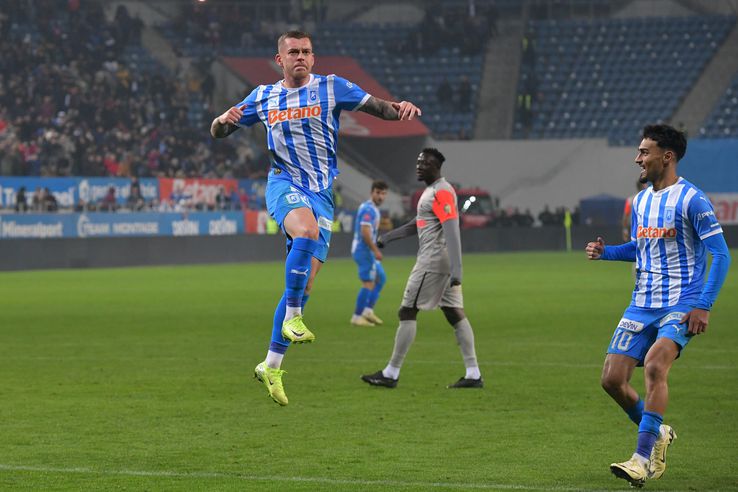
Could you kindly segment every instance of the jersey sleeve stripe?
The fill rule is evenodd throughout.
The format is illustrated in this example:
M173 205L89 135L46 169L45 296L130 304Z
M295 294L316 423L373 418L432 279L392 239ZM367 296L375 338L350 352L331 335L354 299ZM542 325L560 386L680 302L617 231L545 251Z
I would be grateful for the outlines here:
M701 240L703 240L712 236L723 233L723 231L721 227L719 228L714 230L704 235L700 236L699 236Z
M371 95L367 93L362 99L355 107L350 110L352 111L356 111L365 105L369 98L372 97Z

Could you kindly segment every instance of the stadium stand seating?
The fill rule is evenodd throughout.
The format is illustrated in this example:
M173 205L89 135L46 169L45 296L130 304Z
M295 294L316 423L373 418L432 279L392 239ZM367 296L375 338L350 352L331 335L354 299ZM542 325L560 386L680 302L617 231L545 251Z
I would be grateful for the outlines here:
M531 99L531 111L526 122L524 109L519 107L514 130L514 138L562 138L607 137L614 144L630 143L644 123L668 120L735 23L735 17L719 16L696 16L692 17L610 19L602 20L531 21L528 26L528 39L532 40L534 48L522 65L518 90L519 100L523 105L527 94Z
M213 141L206 130L213 116L201 88L207 79L200 68L194 67L183 82L153 58L140 43L141 23L122 8L117 9L114 22L105 19L102 3L90 1L81 4L40 0L36 2L9 4L0 22L0 45L3 55L0 59L0 172L5 175L160 176L217 177L251 177L258 157L252 149L242 150L242 146L251 146L246 138L235 142Z
M476 114L475 107L483 70L485 42L491 31L486 11L473 20L465 17L467 3L447 2L447 11L427 15L421 24L409 29L407 25L393 24L321 23L314 29L314 44L319 55L339 55L353 57L396 98L411 100L424 109L423 121L437 138L465 139L473 135ZM214 23L227 33L233 24L242 22L238 11L220 15L217 6L213 6L208 24L196 24L192 16L184 15L159 26L160 32L185 55L193 57L211 57L215 54L234 56L274 57L274 41L279 33L269 32L262 26L253 27L255 32L229 37L240 41L227 43L208 34ZM437 98L439 86L445 78L451 86L452 103L444 105ZM469 101L466 105L460 88L463 84L469 87ZM445 15L446 27L439 27L437 15ZM196 6L201 10L208 7Z
M730 85L727 89L725 93L716 104L700 129L699 137L710 138L738 138L738 73L736 73Z

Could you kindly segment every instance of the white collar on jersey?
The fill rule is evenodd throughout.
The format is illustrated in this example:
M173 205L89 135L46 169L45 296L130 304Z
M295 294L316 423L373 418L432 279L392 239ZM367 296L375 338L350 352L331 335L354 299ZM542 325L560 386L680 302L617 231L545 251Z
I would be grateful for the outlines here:
M281 80L274 85L276 85L280 87L278 88L284 89L288 91L295 91L308 86L313 83L315 76L311 72L310 77L308 83L302 86L294 88L289 88L284 86L283 81L284 83L284 79Z
M677 181L673 184L662 189L657 191L653 190L653 186L650 187L651 191L654 196L658 196L664 193L668 193L669 190L673 187L683 182L685 180L681 177L678 177Z

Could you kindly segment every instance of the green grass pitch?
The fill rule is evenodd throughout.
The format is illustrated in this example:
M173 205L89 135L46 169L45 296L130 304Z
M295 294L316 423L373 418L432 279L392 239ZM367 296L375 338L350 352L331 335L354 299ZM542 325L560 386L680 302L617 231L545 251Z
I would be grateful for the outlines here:
M360 381L359 375L383 368L392 350L398 305L413 258L390 258L384 262L389 280L376 311L386 321L383 327L357 329L348 323L359 284L353 261L332 259L323 268L306 311L307 323L317 336L315 344L290 347L283 366L289 407L277 407L253 378L253 367L264 358L269 340L273 308L283 284L283 266L277 263L205 266L0 273L0 490L350 490L383 491L468 490L621 490L629 487L609 474L608 464L627 459L635 448L636 428L599 387L600 368L613 330L629 300L632 283L629 264L586 261L583 253L466 254L464 291L467 314L475 330L478 356L487 387L482 390L446 390L464 371L452 331L439 311L419 314L418 333L396 389L373 388ZM670 406L665 419L678 432L663 479L646 483L649 490L738 490L738 252L733 251L734 264L710 320L709 332L693 341L671 371ZM633 383L642 392L642 371L637 369Z

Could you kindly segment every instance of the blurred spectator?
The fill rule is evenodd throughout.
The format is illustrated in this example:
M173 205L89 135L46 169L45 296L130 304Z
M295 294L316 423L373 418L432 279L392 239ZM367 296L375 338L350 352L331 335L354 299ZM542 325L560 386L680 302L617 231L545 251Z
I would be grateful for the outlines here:
M220 186L217 194L215 198L215 204L216 210L229 210L231 207L231 198L229 194L225 190L224 186Z
M240 206L241 210L245 210L244 211L249 209L249 197L245 189L241 188L240 187L238 194Z
M526 209L525 213L521 213L518 207L516 207L513 215L513 219L514 225L521 227L530 227L534 224L534 219L529 209Z
M452 107L454 98L453 91L451 85L446 77L444 77L437 90L437 97L438 101L443 109L446 110L450 109Z
M556 222L554 216L551 211L548 204L546 204L543 211L539 212L538 219L542 226L547 226L552 225Z
M26 190L25 186L21 186L18 191L16 195L15 210L17 212L26 212L28 209L28 205L26 199Z
M126 48L139 45L143 23L130 14L124 5L116 6L114 21L106 21L101 2L95 0L63 2L30 0L4 5L0 44L3 55L0 59L0 171L4 174L40 176L76 175L91 176L158 176L223 177L234 173L233 167L240 166L239 173L247 177L254 162L236 159L236 151L246 139L215 143L199 125L213 117L209 110L214 81L209 74L209 62L197 63L192 83L206 94L197 93L190 109L186 86L145 54L146 70L132 62ZM231 24L222 35L230 38L242 29L242 24ZM219 6L224 16L234 10L243 15L247 7ZM192 16L197 21L217 30L221 20L205 20ZM28 8L38 8L44 15L28 15ZM230 13L230 23L242 20Z
M458 94L459 106L458 110L461 112L467 112L471 110L471 96L472 88L469 79L466 75L463 75L460 80L458 90L457 89Z
M58 203L55 196L50 191L48 188L43 188L42 197L42 210L46 212L54 212L58 211Z
M140 186L133 186L133 184L130 188L129 194L126 200L126 208L132 211L143 211L146 207L146 202L144 198L141 193Z
M41 187L37 187L32 197L32 207L33 211L40 212L44 210L44 191Z
M99 208L100 211L109 212L113 212L117 210L116 190L114 186L110 186L106 194L102 199Z

